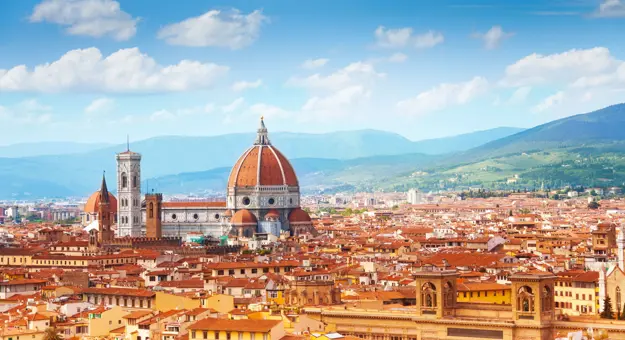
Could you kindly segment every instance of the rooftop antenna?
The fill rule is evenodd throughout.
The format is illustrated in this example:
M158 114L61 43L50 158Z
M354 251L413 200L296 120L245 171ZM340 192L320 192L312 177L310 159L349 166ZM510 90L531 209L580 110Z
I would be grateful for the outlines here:
M129 146L129 134L127 134L127 151L130 151Z

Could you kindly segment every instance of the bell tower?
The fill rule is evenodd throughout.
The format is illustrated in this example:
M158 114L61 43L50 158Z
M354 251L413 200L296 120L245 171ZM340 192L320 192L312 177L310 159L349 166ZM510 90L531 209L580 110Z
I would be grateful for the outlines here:
M538 272L534 273L517 273L510 276L509 279L512 284L511 290L512 310L514 322L518 325L534 326L541 327L549 325L553 322L554 318L555 305L554 298L554 283L557 277L551 273L547 272Z
M146 207L146 236L152 238L162 238L162 222L161 218L162 204L162 194L158 193L154 193L145 195Z
M111 212L109 192L108 191L104 174L103 175L102 182L99 194L98 217L98 225L97 242L99 246L110 243L113 239L113 232L111 228L113 215Z
M457 281L458 275L457 271L453 270L434 271L425 266L422 270L415 275L416 287L416 303L417 315L422 318L437 319L447 316L453 316L455 313L457 294Z
M141 229L141 169L140 164L142 156L138 153L130 151L128 142L127 150L116 155L117 165L118 220L118 237L125 237L127 236L134 237L142 236Z

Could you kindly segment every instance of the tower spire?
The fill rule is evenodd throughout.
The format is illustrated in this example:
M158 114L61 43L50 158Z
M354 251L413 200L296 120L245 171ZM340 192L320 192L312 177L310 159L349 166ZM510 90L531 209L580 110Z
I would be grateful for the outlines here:
M100 204L105 204L109 203L109 196L105 178L105 171L103 171L103 175L102 180L100 191Z
M127 151L129 152L130 151L129 146L129 134L127 134Z
M268 137L268 132L266 127L264 123L264 116L260 116L260 123L259 127L257 131L257 136L254 145L271 145L271 144Z

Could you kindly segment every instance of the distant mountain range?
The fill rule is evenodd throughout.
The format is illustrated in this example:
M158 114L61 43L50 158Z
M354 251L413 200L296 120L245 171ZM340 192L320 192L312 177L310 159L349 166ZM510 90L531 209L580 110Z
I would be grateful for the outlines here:
M395 169L406 169L417 164L411 161L418 158L421 165L426 157L418 153L431 155L462 151L517 132L523 129L504 127L450 137L413 142L395 133L373 130L345 131L321 134L288 133L284 132L270 133L270 140L293 162L303 166L295 166L299 176L312 176L311 181L336 183L335 178L327 178L324 174L331 173L339 178L350 177L350 172L360 178L359 173L370 173L377 168L387 168L384 173L395 174ZM0 158L0 179L11 184L0 186L0 199L47 197L85 196L97 189L102 170L106 170L110 186L114 187L115 175L115 154L126 149L126 144L88 150L95 145L87 144L67 143L63 152L57 151L64 146L61 142L50 148L40 143L16 145L16 150L22 150L23 155L37 155L17 158ZM145 179L154 178L152 187L161 182L159 189L167 193L176 193L206 190L223 190L226 186L217 184L215 177L220 173L219 168L230 168L245 149L252 144L256 133L201 137L163 136L131 143L131 149L142 154L142 174ZM185 180L181 183L174 184L172 179L202 176L203 173L209 177L193 186L193 181ZM377 156L399 156L410 160L401 166L395 166L395 161ZM8 154L13 145L0 149ZM80 148L87 148L86 152L80 152ZM186 175L189 171L200 173ZM370 165L358 167L361 163ZM340 175L341 171L345 171L345 176ZM380 174L374 173L373 179Z
M65 142L34 142L32 143L22 143L5 146L0 146L0 157L7 158L14 158L29 157L47 155L57 155L81 153L88 152L112 146L112 144L100 143L87 143Z
M596 144L613 144L620 145L625 139L625 104L617 104L589 113L576 115L557 120L529 129L493 140L475 148L469 150L464 153L465 159L472 160L479 158L498 156L513 153L558 148Z
M322 134L270 133L270 139L292 162L304 191L330 190L338 188L360 190L406 190L413 187L425 189L481 187L500 188L576 185L592 186L622 185L625 181L625 104L618 104L586 114L575 115L525 130L516 128L500 128L443 138L413 142L395 133L373 130L345 131ZM102 170L106 170L110 188L115 188L115 154L126 149L126 144L99 148L91 144L85 145L68 143L48 146L30 144L0 148L0 155L15 155L16 150L22 150L21 158L0 158L0 199L48 197L86 196L97 189ZM244 150L252 144L255 133L203 137L158 137L132 143L131 149L143 154L142 169L144 191L152 189L165 193L198 193L224 190L231 167Z

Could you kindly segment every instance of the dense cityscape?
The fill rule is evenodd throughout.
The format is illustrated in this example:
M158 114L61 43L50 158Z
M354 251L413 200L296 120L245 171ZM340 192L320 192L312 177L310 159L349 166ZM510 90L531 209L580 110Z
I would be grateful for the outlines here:
M0 259L3 339L61 337L67 339L223 339L390 339L487 338L492 339L601 338L620 339L625 333L625 302L620 291L625 281L625 202L614 189L592 188L546 192L499 192L421 193L417 188L405 193L367 193L308 196L300 197L297 176L286 158L272 142L262 117L256 139L233 166L228 183L227 198L204 200L164 200L162 193L141 191L141 155L128 149L117 154L116 195L110 192L105 173L98 190L82 203L10 204L0 209L1 235Z
M625 0L514 0L361 1L303 0L243 1L233 0L1 0L0 9L0 340L625 340L625 44Z

